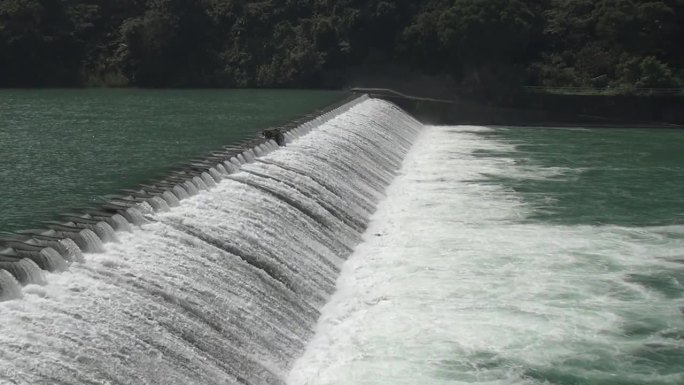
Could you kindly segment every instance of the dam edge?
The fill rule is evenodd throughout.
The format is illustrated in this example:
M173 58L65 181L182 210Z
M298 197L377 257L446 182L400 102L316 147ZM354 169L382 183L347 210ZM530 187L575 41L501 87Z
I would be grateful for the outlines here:
M429 94L412 88L406 91L401 88L369 87L357 87L350 90L355 94L364 94L391 101L398 105L424 123L443 125L463 125L553 127L620 128L684 128L684 95L669 94L641 95L584 95L519 92L513 94L503 100L489 101L479 98L463 97L445 90L432 90Z
M107 195L105 203L72 213L64 213L55 218L45 218L46 228L19 230L11 233L0 230L0 301L18 298L22 295L20 287L29 284L46 284L44 272L64 272L70 263L84 261L82 253L100 253L104 251L102 243L117 241L116 232L130 232L133 226L140 226L148 222L144 213L168 211L172 207L178 206L180 201L216 185L224 176L238 171L242 164L251 163L257 158L276 150L365 100L367 96L348 93L338 101L283 123L260 129L254 137L245 139L218 149L199 159L194 159L170 169L166 176L154 179L133 188L121 190L116 194ZM278 138L268 133L279 132Z

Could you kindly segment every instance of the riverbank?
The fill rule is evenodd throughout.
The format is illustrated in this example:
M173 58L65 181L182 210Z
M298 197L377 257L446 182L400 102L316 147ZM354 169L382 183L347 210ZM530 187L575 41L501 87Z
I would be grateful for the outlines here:
M391 100L424 122L432 124L467 124L486 125L598 127L684 128L684 95L596 95L560 94L529 92L515 92L495 102L474 98L468 98L461 96L444 96L445 92L433 92L429 95L417 93L409 95L393 90L382 88L354 88L353 92L370 94L375 97Z

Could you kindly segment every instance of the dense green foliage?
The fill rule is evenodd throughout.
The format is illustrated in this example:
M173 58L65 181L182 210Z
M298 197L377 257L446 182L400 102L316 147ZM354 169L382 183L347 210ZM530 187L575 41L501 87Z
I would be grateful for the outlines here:
M242 87L331 87L344 85L361 74L389 71L449 77L464 85L480 86L495 85L596 86L617 88L682 86L684 59L684 0L267 0L257 1L235 0L0 0L0 86L112 85Z

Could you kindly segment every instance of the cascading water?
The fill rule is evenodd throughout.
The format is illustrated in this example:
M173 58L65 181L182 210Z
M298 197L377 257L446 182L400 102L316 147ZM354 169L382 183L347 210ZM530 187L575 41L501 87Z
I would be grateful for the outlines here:
M172 188L178 199L187 193L194 195L172 210L144 216L136 207L121 211L131 223L142 226L131 233L117 233L120 243L107 243L103 254L87 254L83 264L72 264L67 273L47 275L47 286L26 285L22 299L0 303L0 382L19 384L94 383L121 384L282 384L295 358L301 354L313 333L319 310L335 289L335 282L342 263L358 243L372 212L422 125L391 104L376 100L367 100L319 126L314 131L252 163L235 166L255 160L251 151L224 165L238 172L226 176L209 191L198 191L197 186L208 188L210 175ZM96 252L101 247L84 231L66 234ZM293 133L291 139L310 130L312 125ZM26 268L36 267L32 261L26 260ZM264 153L276 148L269 142Z
M115 230L111 226L105 222L98 222L91 228L103 242L118 242L118 239L115 234Z
M199 189L198 188L193 182L189 181L185 181L183 184L183 186L186 190L189 196L193 196L198 194L199 193Z
M180 204L178 197L171 192L169 191L165 191L162 195L163 198L166 202L169 207L178 207Z
M73 230L64 230L60 229L55 232L61 238L69 238L73 240L83 252L90 253L97 253L105 251L102 241L95 232L89 229L84 229L79 231Z
M21 298L22 294L20 285L17 281L15 277L6 270L0 270L0 301L3 301Z
M36 244L41 246L53 248L55 250L57 250L64 259L69 262L83 262L84 258L81 250L78 246L73 240L69 238L57 240L37 240Z
M167 202L163 198L159 197L153 197L148 201L150 201L150 205L152 205L155 211L160 212L165 212L170 210L170 207Z
M137 226L143 225L144 224L148 222L144 215L143 214L138 208L132 207L127 209L126 208L125 214L127 215L126 219L131 223L132 223ZM151 207L149 207L149 211L152 211Z
M682 133L599 130L510 129L460 126L456 127L426 127L414 144L364 235L364 240L344 264L335 293L323 309L314 337L288 377L289 385L396 384L578 385L583 384L635 385L684 385L684 228L682 224L684 159L681 155Z
M190 197L190 196L187 191L182 187L179 185L177 185L173 187L173 193L176 195L177 199L185 199Z
M33 260L42 270L53 272L59 272L67 270L67 263L60 253L59 253L53 248L48 247L42 249L39 251L29 251L17 250L17 254L19 257L23 257Z
M0 269L5 270L15 277L18 282L23 285L38 284L40 285L45 283L45 272L32 260L28 258L23 258L18 262L14 263L0 262ZM3 280L3 284L9 281ZM3 293L5 290L4 285L3 287ZM10 289L10 291L14 291L14 289ZM13 287L15 285L9 285Z

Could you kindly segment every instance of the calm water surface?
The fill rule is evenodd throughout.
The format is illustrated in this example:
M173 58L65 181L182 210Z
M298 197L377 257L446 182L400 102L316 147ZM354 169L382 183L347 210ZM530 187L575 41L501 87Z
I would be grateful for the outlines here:
M261 129L325 106L341 98L342 93L323 91L245 90L0 90L0 232L33 227L59 213L102 201L102 194L111 194L122 188L129 188L164 174L173 165L254 135Z
M584 224L595 225L610 224L630 226L662 226L672 224L684 224L684 130L662 129L558 129L515 128L498 130L482 135L493 140L500 140L513 145L510 151L475 150L478 156L488 157L493 155L511 159L523 175L488 175L493 183L502 183L521 195L535 209L528 220L562 224ZM545 175L536 174L541 169Z

